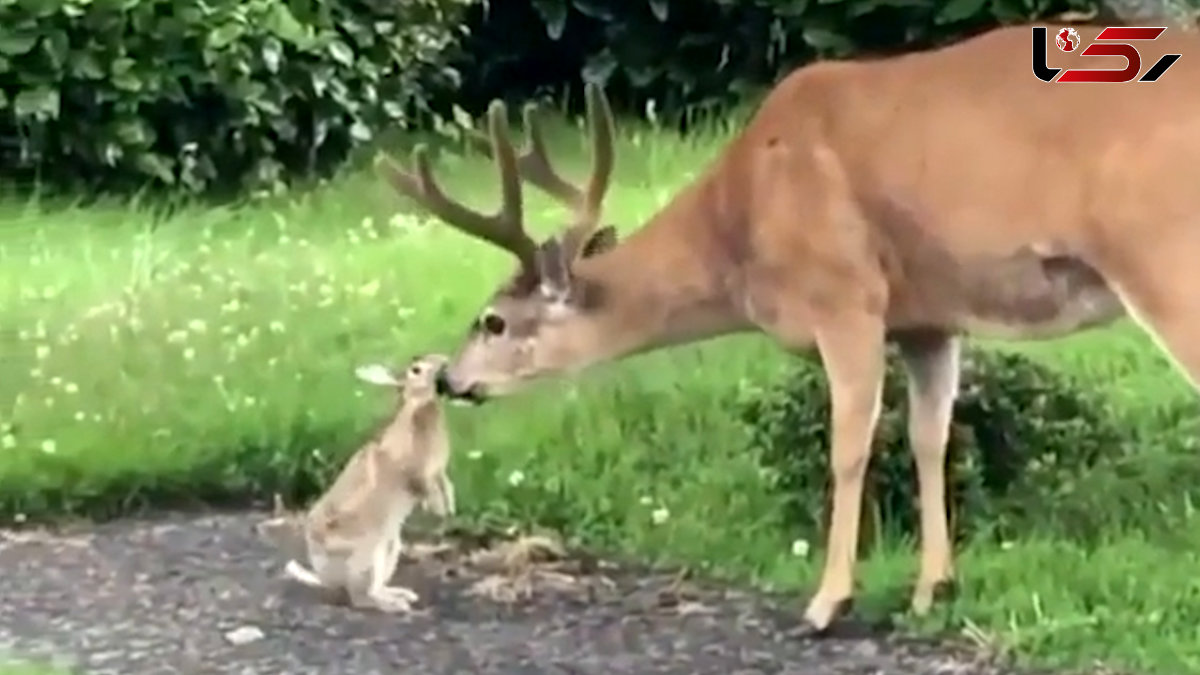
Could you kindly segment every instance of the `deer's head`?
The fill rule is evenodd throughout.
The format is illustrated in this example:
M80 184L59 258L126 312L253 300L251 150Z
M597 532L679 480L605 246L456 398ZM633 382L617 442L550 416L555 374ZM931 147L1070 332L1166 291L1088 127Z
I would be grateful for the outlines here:
M514 391L521 385L540 376L582 368L598 360L606 353L603 344L605 337L599 309L604 303L602 289L575 273L576 261L608 250L618 243L614 227L600 226L601 208L614 166L614 125L608 102L599 87L588 84L586 97L592 144L592 174L585 187L575 186L561 177L550 165L534 105L525 107L526 149L518 156L508 136L506 108L502 102L494 101L488 109L488 136L472 132L471 143L495 160L502 187L502 205L494 215L481 214L446 196L431 172L426 149L419 145L414 151L415 170L410 173L385 157L377 166L394 188L458 230L511 252L518 261L518 269L493 295L469 326L464 345L440 373L437 389L453 398L480 400ZM525 232L521 180L534 185L572 209L571 225L538 244Z

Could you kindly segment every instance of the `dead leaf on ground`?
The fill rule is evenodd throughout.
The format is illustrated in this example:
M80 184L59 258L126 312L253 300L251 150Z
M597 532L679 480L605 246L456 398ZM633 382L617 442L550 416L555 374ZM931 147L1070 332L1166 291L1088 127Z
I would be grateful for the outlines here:
M715 613L715 608L696 601L684 601L675 606L675 612L679 615L683 616L694 615L710 615Z
M697 589L687 582L691 574L689 569L683 567L674 577L668 586L659 590L656 596L656 602L660 608L676 607L696 600L700 595Z
M22 529L20 530L0 530L0 545L7 544L42 544L61 545L74 548L85 548L89 546L93 538L91 534L67 535L43 529Z
M562 561L567 555L565 548L557 539L543 535L526 535L516 539L503 541L489 548L473 552L468 559L468 564L478 568L504 574L516 574L537 565Z
M503 604L510 604L532 597L533 585L527 573L514 576L499 574L490 574L473 583L466 592L468 596L482 597Z
M404 559L415 562L429 560L448 561L457 548L452 544L444 541L435 543L417 542L409 543L404 546L401 554Z

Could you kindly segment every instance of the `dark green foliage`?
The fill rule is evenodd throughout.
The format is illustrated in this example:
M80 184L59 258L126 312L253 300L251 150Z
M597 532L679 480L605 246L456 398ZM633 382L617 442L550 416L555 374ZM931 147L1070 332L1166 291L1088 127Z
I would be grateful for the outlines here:
M578 90L580 75L607 83L614 102L640 112L650 99L661 112L724 107L776 81L782 73L817 56L836 57L942 43L999 22L1009 23L1073 10L1085 12L1101 5L1097 0L772 0L514 0L473 7L467 15L472 35L464 44L468 56L462 67L466 78L460 103L477 114L492 97L524 98L543 91Z
M273 188L291 176L324 175L383 129L425 117L431 108L449 114L452 101L477 114L497 95L514 100L578 89L581 77L606 82L616 105L642 113L650 102L665 114L733 105L776 81L785 71L816 56L841 56L937 44L993 24L1095 6L1098 0L777 0L516 0L500 3L471 0L300 0L212 0L0 0L0 177L61 184L162 185L198 192L216 188ZM470 30L465 55L446 64L459 35Z
M304 0L0 0L0 170L7 179L39 177L49 183L119 183L177 185L192 192L221 187L274 187L286 176L320 173L338 165L353 147L370 140L376 132L424 111L430 87L452 85L456 74L442 64L442 53L461 33L460 10L471 0Z
M956 537L984 534L1008 536L1047 524L1049 511L1061 504L1073 504L1079 480L1094 464L1110 465L1124 457L1131 445L1127 434L1106 400L1071 378L1017 354L979 350L964 355L960 393L955 408L948 462L950 513ZM801 533L814 534L824 530L829 489L829 403L827 383L817 358L806 359L782 380L763 391L748 392L740 414L768 475L771 488L786 496L790 518ZM919 521L915 469L907 438L907 401L905 377L898 359L892 359L884 384L884 410L878 424L868 487L872 500L864 515L868 523L889 530L916 534Z

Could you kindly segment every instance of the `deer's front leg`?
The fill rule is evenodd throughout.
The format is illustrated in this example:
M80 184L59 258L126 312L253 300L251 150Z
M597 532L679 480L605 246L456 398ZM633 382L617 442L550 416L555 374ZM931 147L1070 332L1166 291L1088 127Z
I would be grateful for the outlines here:
M833 506L825 556L825 564L819 587L806 609L805 618L812 628L824 630L848 607L853 595L862 497L875 426L880 410L882 384L885 366L885 339L883 322L876 316L860 315L840 319L818 328L814 334L828 380L831 399L831 467L833 482Z
M946 512L945 462L950 425L959 383L959 339L947 334L923 334L906 337L898 341L908 378L909 417L908 424L910 444L917 470L920 514L920 574L912 597L912 610L921 615L930 609L938 592L953 585L953 557Z

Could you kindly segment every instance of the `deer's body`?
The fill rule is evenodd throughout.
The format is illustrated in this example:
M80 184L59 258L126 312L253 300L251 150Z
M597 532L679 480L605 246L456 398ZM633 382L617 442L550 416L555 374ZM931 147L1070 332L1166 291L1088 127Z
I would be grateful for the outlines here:
M1001 28L942 49L874 60L817 63L798 70L778 84L751 121L706 170L638 230L617 244L612 228L599 228L599 207L611 170L611 120L597 90L589 90L597 159L589 189L572 192L555 184L534 131L529 154L517 160L497 121L503 108L493 108L493 146L511 201L515 174L576 206L578 219L560 236L534 245L505 210L497 216L491 233L440 204L426 164L415 176L385 164L391 182L454 225L510 249L522 262L519 272L496 293L445 373L443 387L454 395L484 398L517 390L524 382L660 347L741 331L762 330L792 350L817 347L831 383L834 505L822 582L805 615L811 624L824 629L851 595L862 487L878 408L886 340L897 342L909 376L910 432L920 483L922 555L913 608L927 609L939 584L952 580L952 558L944 508L945 445L958 378L958 336L964 333L1007 338L1061 336L1128 315L1153 334L1196 383L1200 376L1200 188L1194 173L1200 154L1200 38L1174 29L1155 42L1138 42L1145 68L1165 52L1184 55L1158 83L1046 84L1032 75L1030 26ZM1051 55L1051 66L1121 67L1123 59ZM1078 26L1083 45L1095 38L1098 28Z
M402 378L380 367L360 369L359 377L373 384L401 388L401 404L381 432L353 455L331 485L304 513L286 514L277 500L275 516L257 525L260 535L296 557L307 557L309 567L293 557L284 568L287 576L332 598L360 608L372 608L387 612L406 612L419 597L409 588L388 585L401 554L401 529L415 508L423 505L442 517L454 513L454 491L446 472L449 456L449 441L440 405L435 395L434 378L445 359L437 356L416 359Z

